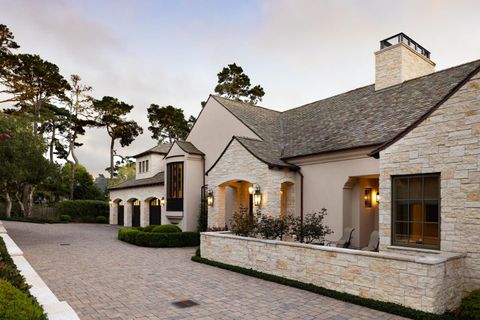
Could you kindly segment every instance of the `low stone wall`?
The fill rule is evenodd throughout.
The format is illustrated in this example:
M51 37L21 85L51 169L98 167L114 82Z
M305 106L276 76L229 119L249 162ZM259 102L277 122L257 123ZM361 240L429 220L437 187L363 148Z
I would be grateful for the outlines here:
M377 252L368 252L356 250L296 243L240 237L225 233L207 232L201 234L201 254L203 258L227 264L234 265L312 284L334 290L377 300L392 302L416 309L439 314L458 307L463 294L463 273L464 255L450 254L430 256L413 256L393 253Z

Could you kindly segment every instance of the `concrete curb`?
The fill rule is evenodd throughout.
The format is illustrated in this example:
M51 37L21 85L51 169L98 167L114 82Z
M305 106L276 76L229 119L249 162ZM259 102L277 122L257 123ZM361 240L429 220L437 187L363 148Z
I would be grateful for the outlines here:
M49 288L25 258L22 251L10 237L8 234L1 221L0 222L0 235L6 244L7 249L13 260L20 272L25 278L28 284L31 285L30 293L34 296L43 307L47 315L49 320L81 320L76 313L66 301L59 301L53 292Z

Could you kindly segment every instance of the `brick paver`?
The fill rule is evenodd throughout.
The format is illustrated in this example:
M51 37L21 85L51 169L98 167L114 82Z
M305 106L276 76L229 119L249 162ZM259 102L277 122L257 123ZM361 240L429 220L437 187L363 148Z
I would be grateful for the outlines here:
M116 237L117 228L113 226L86 224L34 224L8 221L4 223L9 234L23 251L28 260L60 300L66 300L75 310L82 320L97 319L253 319L261 320L284 319L397 319L401 318L300 290L190 261L190 257L194 254L194 248L166 249L142 248L118 241ZM199 306L182 309L173 306L172 302L186 299L194 300Z

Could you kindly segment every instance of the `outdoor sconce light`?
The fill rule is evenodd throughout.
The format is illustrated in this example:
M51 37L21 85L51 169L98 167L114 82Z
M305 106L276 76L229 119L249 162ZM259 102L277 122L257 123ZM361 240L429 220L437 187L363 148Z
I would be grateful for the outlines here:
M366 188L364 192L364 199L365 207L367 208L371 208L372 206L372 189L370 188Z
M165 199L163 196L160 200L160 206L164 206L165 204Z
M250 195L252 195L254 191L253 185L251 185L250 187L249 185L248 191Z
M109 200L109 206L112 206L113 205L113 201L111 200Z
M208 192L207 200L208 206L212 207L214 203L214 197L213 192L214 191L210 190Z
M376 194L376 201L378 205L380 201L380 194L378 191Z
M262 200L262 196L260 188L261 187L257 185L255 188L254 197L254 205L257 206L261 206Z

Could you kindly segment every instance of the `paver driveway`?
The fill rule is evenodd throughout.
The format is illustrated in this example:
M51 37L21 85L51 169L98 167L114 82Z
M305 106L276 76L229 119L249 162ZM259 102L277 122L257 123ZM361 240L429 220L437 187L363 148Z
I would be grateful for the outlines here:
M307 292L190 261L190 257L194 254L194 248L170 249L158 249L138 247L116 240L117 228L113 226L85 224L59 224L55 225L14 222L3 222L9 234L24 252L25 256L60 300L66 300L75 310L81 319L265 319L401 319L394 316ZM173 301L191 299L198 302L198 306L182 309L172 306Z

